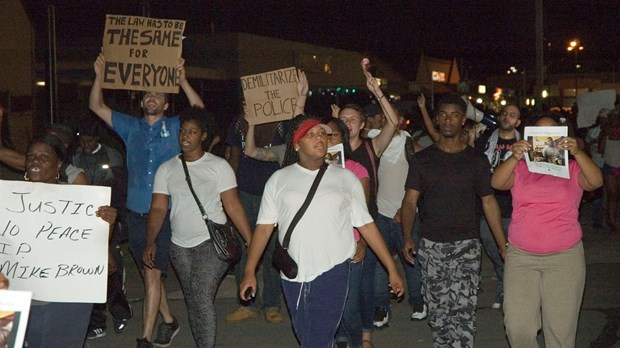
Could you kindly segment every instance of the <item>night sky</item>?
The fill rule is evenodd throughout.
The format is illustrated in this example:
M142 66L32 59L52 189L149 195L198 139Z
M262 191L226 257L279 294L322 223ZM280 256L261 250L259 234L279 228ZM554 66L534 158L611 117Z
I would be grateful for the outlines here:
M532 71L535 65L535 1L467 1L463 0L445 1L328 1L324 0L302 1L243 1L221 0L216 1L106 0L23 0L41 37L45 38L46 6L50 1L56 5L58 46L75 44L86 39L101 40L105 14L146 15L157 18L171 18L188 20L186 34L214 31L238 31L375 54L381 57L409 79L414 80L420 54L447 59L457 58L464 78L482 79L491 74L504 73L511 66ZM584 72L611 70L620 60L620 2L611 0L603 1L573 1L556 0L544 2L545 64L548 72L571 72L574 67L574 56L565 51L570 39L579 38L585 48L578 56Z

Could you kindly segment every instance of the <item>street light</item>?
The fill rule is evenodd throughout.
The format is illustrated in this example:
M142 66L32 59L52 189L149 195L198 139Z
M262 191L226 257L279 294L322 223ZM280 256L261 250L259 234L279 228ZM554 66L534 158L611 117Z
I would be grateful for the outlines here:
M574 52L575 60L575 98L577 98L578 90L578 68L579 70L580 66L578 63L578 53L584 49L584 47L581 43L579 39L575 39L571 41L570 41L568 46L567 47L567 51L570 52Z

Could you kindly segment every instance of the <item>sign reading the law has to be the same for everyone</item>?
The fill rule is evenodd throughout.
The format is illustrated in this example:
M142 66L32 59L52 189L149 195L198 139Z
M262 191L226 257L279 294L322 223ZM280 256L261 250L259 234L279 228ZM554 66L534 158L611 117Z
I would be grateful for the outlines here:
M164 93L178 93L178 85L176 69L182 54L182 44L185 20L157 19L145 17L118 15L107 15L103 38L103 52L105 59L105 64L101 78L101 87L110 89L145 90Z
M106 299L108 261L108 246L109 224L94 214L99 207L110 203L110 187L48 184L0 180L0 262L0 270L9 280L11 290L31 291L35 300L59 302L103 303Z

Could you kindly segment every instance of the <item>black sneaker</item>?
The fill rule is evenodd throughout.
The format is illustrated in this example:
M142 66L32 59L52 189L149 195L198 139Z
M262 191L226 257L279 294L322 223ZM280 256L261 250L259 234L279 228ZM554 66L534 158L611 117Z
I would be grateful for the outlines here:
M90 329L87 334L87 339L94 339L106 336L106 329L104 328L93 328L95 329Z
M136 348L153 348L153 344L150 342L145 338L139 338L135 341L137 342Z
M377 307L375 310L375 314L373 322L373 324L377 329L383 328L388 326L389 316L389 315L386 309L381 307Z
M160 324L158 328L157 337L153 343L154 346L163 347L167 347L171 345L172 340L178 333L180 328L177 319L173 317L173 323L166 323L164 322Z
M127 323L128 319L113 319L114 331L118 334L119 334L125 331L127 327Z

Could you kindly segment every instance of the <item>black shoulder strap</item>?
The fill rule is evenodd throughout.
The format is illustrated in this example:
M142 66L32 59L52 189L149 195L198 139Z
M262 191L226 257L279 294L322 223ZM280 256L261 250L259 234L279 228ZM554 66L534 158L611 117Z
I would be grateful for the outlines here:
M412 162L415 151L413 145L413 141L411 137L407 136L406 135L405 148L405 152L407 161L410 163Z
M179 157L182 163L183 168L185 173L186 181L188 184L190 190L198 206L202 216L203 220L207 221L208 217L203 207L194 190L192 185L190 176L186 162L184 159L182 153Z
M294 217L290 224L284 237L282 245L283 249L288 249L292 232L294 228L305 212L309 205L318 187L320 181L326 170L328 166L328 163L323 163L318 172L315 178L308 194L304 202Z

